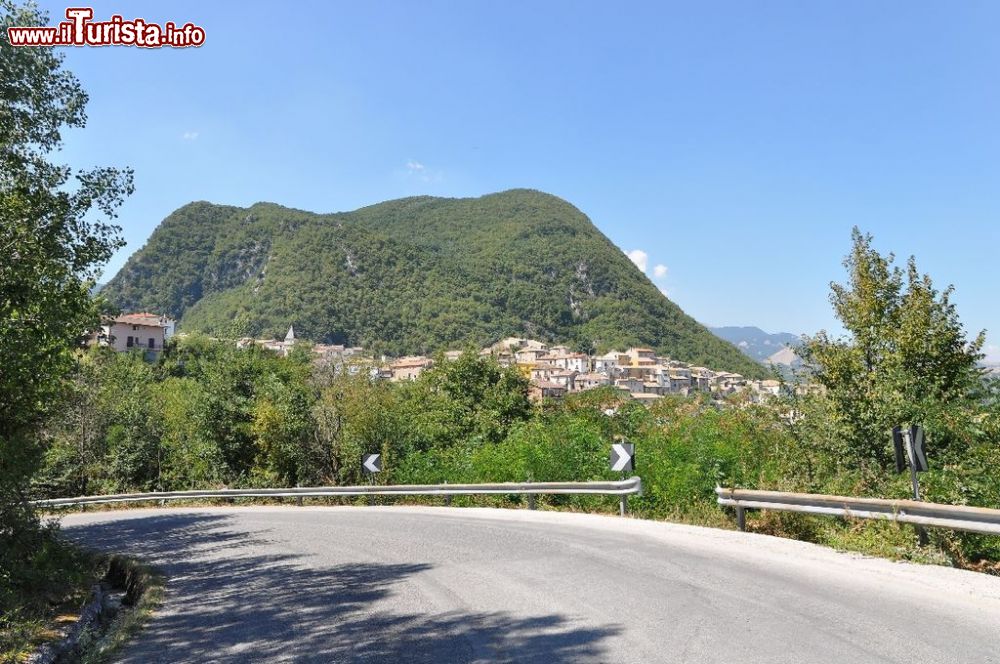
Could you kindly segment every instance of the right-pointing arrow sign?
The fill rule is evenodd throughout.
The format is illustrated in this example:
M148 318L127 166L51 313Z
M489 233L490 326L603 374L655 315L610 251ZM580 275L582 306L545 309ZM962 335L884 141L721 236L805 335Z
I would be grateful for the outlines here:
M613 443L610 458L611 470L617 472L632 471L634 468L634 444L628 443Z
M382 468L381 454L374 453L376 454L369 454L363 455L362 464L364 471L370 474L381 472Z

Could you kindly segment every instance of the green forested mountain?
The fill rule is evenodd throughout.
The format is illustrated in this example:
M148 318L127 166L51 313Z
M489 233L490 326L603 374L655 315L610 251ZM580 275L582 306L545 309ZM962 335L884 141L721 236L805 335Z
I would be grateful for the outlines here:
M179 319L181 328L229 336L281 336L291 323L300 337L331 343L356 344L392 354L419 353L470 343L484 345L511 334L564 342L590 352L643 344L678 359L758 376L763 370L730 344L718 338L672 303L577 208L554 196L531 190L513 190L472 199L417 197L390 201L346 213L316 214L260 202L247 209L199 202L186 205L169 216L102 291L112 302L126 310L165 312Z

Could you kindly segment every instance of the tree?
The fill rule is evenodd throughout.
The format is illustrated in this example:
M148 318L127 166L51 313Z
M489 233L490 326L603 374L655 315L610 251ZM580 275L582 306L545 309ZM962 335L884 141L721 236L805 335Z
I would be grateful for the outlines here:
M439 354L433 368L427 371L415 382L400 386L406 402L402 408L409 409L414 435L420 447L448 446L456 442L475 439L491 443L502 441L515 423L528 419L532 411L528 395L528 380L513 367L501 367L493 357L480 358L474 349L469 348L457 360L449 361Z
M325 456L325 465L333 481L342 484L357 484L364 480L360 467L361 454L378 452L390 459L401 459L408 453L412 424L403 415L397 387L384 381L373 381L365 370L353 376L346 368L326 380L313 407L312 418L314 422L316 439ZM391 460L384 475L394 473Z
M117 492L162 490L161 471L163 458L161 444L163 429L163 415L154 370L144 359L141 352L113 354L102 379L101 409L107 414L108 427L106 437L107 458L106 462L110 488Z
M843 261L849 275L847 284L831 284L831 303L848 336L834 340L824 331L807 340L799 352L814 372L814 379L826 388L833 415L857 464L886 468L892 461L890 428L911 422L924 424L930 432L936 452L943 455L969 441L962 426L975 406L975 393L981 389L981 374L977 366L985 336L981 331L972 342L968 341L951 298L952 286L939 293L928 275L919 273L914 257L909 259L906 272L894 265L894 255L882 256L872 246L872 237L854 228L852 253Z
M26 500L27 483L38 465L42 449L35 434L46 413L56 404L74 362L72 350L79 338L97 323L97 309L89 294L98 269L121 244L117 227L111 224L117 208L132 189L132 173L105 167L81 172L50 162L51 154L60 147L63 128L84 126L87 97L76 78L62 67L62 56L48 48L13 48L7 41L7 26L47 24L47 17L32 5L20 7L9 0L0 0L0 256L5 257L0 263L0 582L13 582L16 570L28 565L39 545L37 522Z
M92 348L80 361L59 409L44 425L45 455L41 472L35 475L32 483L34 492L44 497L58 497L87 495L100 492L104 488L98 482L106 477L106 444L109 414L104 406L107 401L102 385L108 372L108 365L115 360L114 353L102 348Z
M262 464L270 480L280 485L290 486L315 483L322 475L325 453L315 436L312 415L314 400L313 395L301 377L291 376L289 381L272 374L262 387L261 394L254 407L252 429L263 457Z

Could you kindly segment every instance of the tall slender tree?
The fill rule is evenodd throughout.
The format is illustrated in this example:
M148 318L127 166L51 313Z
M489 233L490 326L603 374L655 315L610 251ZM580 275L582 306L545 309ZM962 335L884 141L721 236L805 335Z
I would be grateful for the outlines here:
M118 228L112 224L117 209L133 188L131 171L106 168L80 171L52 162L65 128L85 126L87 96L77 79L63 67L63 57L50 47L12 47L7 40L8 26L46 25L47 17L32 4L20 6L8 0L0 0L0 257L0 398L0 583L16 582L17 569L29 564L37 546L37 522L26 499L26 488L42 452L36 428L57 401L74 361L72 350L80 338L97 323L97 307L90 294L98 269L121 244Z
M831 405L856 463L886 467L892 460L890 431L893 426L916 422L930 427L936 451L943 454L962 439L961 426L965 415L982 383L981 373L977 366L985 338L983 331L969 341L951 299L953 288L936 291L929 276L918 271L914 257L909 259L906 271L894 265L894 255L881 256L872 246L873 237L854 229L852 251L843 262L849 277L845 284L832 283L830 301L848 336L834 339L824 331L808 339L799 352L814 371L815 379L826 388Z

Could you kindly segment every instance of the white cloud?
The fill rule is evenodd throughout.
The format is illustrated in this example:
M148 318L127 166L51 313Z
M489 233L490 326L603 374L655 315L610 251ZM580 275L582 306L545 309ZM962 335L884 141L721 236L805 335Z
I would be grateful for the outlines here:
M188 141L193 141L197 139L199 135L198 131L189 130L182 133L181 138Z
M438 183L444 181L444 175L441 171L437 171L427 168L423 163L413 159L406 161L405 168L404 177L423 183Z
M640 249L636 249L625 253L629 259L644 273L646 272L648 264L648 254Z
M663 278L668 274L668 269L665 265L661 264L657 264L653 269L653 273L656 278Z
M1000 345L992 344L986 344L982 350L985 356L984 361L990 363L1000 363Z
M660 289L660 291L663 295L669 299L671 296L670 292L666 289Z

